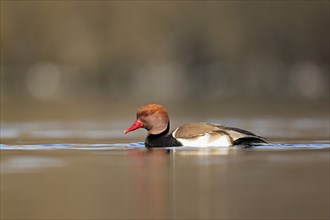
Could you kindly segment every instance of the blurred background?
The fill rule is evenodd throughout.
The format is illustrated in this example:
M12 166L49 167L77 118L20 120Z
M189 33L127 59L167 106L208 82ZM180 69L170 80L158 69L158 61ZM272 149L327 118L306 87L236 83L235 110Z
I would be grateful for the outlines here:
M0 92L0 219L329 219L329 134L330 130L329 59L329 1L286 0L274 1L130 1L0 0L1 87ZM172 129L185 122L204 121L242 128L268 138L270 144L253 148L199 149L180 148L167 151L146 151L142 142L146 133L142 129L124 136L123 130L130 126L135 118L137 106L153 102L163 104L170 113Z
M164 104L176 114L231 114L235 115L256 114L329 115L329 1L212 1L208 2L190 1L123 1L1 1L1 121L34 120L123 117L128 116L134 117L136 108L140 105L153 102Z

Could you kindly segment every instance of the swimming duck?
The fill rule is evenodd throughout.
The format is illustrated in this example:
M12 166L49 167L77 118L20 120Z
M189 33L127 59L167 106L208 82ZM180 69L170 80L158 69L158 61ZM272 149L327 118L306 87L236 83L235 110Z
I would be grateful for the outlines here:
M125 134L140 128L143 128L147 130L148 134L145 140L145 147L170 147L179 146L202 147L230 147L236 145L251 145L257 143L267 143L265 139L250 132L242 129L215 124L207 123L190 123L180 126L170 133L170 123L168 114L163 106L156 104L147 104L138 108L137 114L137 118L131 126L124 131Z

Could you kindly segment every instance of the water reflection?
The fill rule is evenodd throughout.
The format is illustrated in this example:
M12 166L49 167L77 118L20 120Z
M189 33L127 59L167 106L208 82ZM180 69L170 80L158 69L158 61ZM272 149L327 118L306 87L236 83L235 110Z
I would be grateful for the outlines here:
M41 156L15 156L17 157L12 157L7 160L1 162L0 164L1 168L0 173L2 174L9 173L13 173L30 172L37 171L41 169L47 169L55 167L64 167L65 163L61 160L52 158L53 157Z
M186 147L148 150L140 142L132 144L137 146L114 146L94 145L82 147L78 145L67 144L63 149L48 145L40 145L43 149L26 150L18 149L14 146L2 145L1 154L1 197L6 206L2 210L4 218L52 218L79 219L83 218L124 219L223 219L234 218L238 219L272 218L277 219L286 217L299 218L327 218L329 211L329 196L328 192L329 180L329 144L319 144L323 149L308 145L301 149L292 144L290 149L282 150L280 145L265 149L266 146L258 146L251 148L233 147L235 148L199 149ZM277 205L275 210L274 201Z

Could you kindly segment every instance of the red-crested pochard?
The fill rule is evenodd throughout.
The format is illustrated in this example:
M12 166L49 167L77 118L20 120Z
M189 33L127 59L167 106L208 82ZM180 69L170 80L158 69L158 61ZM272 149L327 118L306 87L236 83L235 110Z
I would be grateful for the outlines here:
M179 146L202 147L222 147L238 145L250 145L256 143L267 143L264 138L256 135L248 131L237 128L227 127L222 125L206 123L190 123L179 127L172 132L169 132L170 126L169 116L163 106L156 104L149 104L140 107L137 112L137 118L133 124L123 132L126 134L139 128L145 128L148 132L145 142L145 147L162 147Z

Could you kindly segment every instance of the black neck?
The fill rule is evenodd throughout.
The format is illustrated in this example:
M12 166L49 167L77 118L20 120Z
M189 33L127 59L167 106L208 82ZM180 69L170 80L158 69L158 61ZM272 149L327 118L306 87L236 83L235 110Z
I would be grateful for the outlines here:
M146 137L145 142L145 146L148 147L163 147L178 146L182 146L182 144L173 137L171 133L169 133L170 125L170 123L168 123L166 130L158 134L150 134Z

